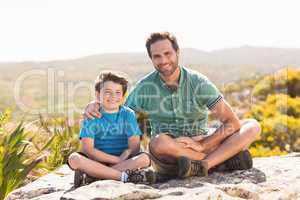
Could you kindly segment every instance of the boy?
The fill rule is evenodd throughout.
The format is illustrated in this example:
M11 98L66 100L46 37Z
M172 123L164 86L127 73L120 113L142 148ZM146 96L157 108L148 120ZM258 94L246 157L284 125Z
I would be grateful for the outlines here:
M139 153L140 149L140 137L141 133L136 120L134 111L127 107L122 105L127 88L127 80L117 75L110 73L103 73L97 79L95 85L96 96L102 105L100 111L103 117L90 120L85 119L80 131L80 136L82 147L82 152L73 153L69 156L68 163L71 169L75 170L74 186L79 187L83 181L85 173L90 176L99 179L111 179L124 182L145 183L150 183L155 181L154 173L150 171L133 170L150 166L151 161L146 153Z

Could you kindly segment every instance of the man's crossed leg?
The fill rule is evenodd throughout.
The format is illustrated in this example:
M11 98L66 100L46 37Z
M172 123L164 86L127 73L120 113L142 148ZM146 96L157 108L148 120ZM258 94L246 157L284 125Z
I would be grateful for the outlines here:
M176 176L183 177L192 176L194 175L203 176L207 175L208 171L214 168L220 168L225 170L244 169L252 168L252 160L248 151L243 151L254 141L261 131L259 123L255 119L240 120L241 127L238 131L224 139L224 140L214 146L206 148L206 144L209 140L208 137L189 145L188 138L182 139L178 138L174 138L166 133L163 133L158 135L150 141L149 150L153 160L154 169L161 173L176 177ZM227 165L231 163L231 165Z

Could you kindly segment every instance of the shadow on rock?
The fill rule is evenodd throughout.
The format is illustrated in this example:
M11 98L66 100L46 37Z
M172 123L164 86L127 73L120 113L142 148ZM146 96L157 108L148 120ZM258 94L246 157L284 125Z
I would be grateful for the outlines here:
M206 177L192 177L184 179L174 179L164 183L156 184L152 185L152 187L159 189L163 189L171 187L184 187L191 188L200 187L204 185L204 183L208 183L217 185L222 184L228 184L249 183L253 183L257 184L258 183L265 182L266 180L266 176L263 172L256 168L253 168L249 170L239 170L231 172L215 172Z

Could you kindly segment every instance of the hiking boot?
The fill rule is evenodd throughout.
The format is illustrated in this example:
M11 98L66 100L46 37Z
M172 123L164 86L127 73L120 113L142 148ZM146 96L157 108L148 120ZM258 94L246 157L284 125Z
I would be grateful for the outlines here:
M156 175L154 171L150 170L138 170L140 169L130 170L129 169L124 172L127 173L128 177L126 182L131 182L137 184L152 184L156 182Z
M241 170L246 170L252 168L253 164L252 157L249 151L247 150L243 150L245 151L242 151L237 154L229 159L218 165L212 170L215 171L220 172L224 171Z
M79 170L75 170L74 179L74 187L77 188L81 186L86 185L95 181L97 179L95 178L94 178L83 172Z
M155 183L162 183L170 180L176 178L176 176L172 176L165 174L155 172L156 174L155 173L156 179Z
M184 156L180 156L178 160L178 166L179 168L178 177L183 178L193 176L206 176L208 175L208 171L204 166L202 161L192 160Z

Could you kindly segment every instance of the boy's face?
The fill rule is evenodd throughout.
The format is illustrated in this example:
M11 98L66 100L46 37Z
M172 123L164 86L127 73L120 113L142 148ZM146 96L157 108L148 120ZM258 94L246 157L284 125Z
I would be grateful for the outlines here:
M112 81L106 81L100 91L99 98L101 99L99 99L105 110L109 111L113 111L118 110L119 106L123 103L123 94L122 85L119 84Z

